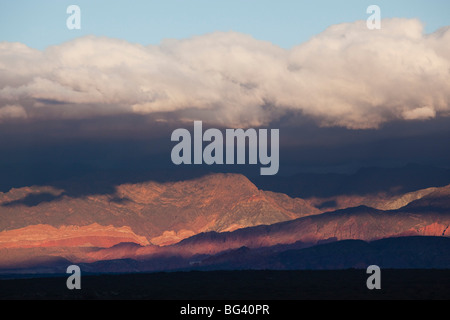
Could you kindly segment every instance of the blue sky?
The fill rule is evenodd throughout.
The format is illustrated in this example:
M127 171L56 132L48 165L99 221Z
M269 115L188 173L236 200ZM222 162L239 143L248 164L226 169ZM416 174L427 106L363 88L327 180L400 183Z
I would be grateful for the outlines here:
M91 34L111 37L144 44L157 44L165 38L184 38L216 31L235 31L249 34L257 39L269 41L286 49L307 40L313 35L319 33L332 24L367 19L366 8L373 3L381 7L382 18L394 17L418 18L426 24L426 32L432 32L441 27L450 24L450 0L398 0L394 1L366 0L329 1L325 0L313 1L283 0L276 1L260 0L169 0L162 1L146 0L121 1L89 0L45 0L41 1L27 0L0 0L0 41L20 42L41 50L50 45L58 44L80 36ZM66 25L66 8L73 3L81 7L81 30L67 30Z

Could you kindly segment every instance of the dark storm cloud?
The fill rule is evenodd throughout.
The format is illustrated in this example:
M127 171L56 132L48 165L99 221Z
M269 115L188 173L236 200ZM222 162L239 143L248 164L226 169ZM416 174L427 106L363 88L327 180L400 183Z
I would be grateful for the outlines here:
M175 170L187 172L197 169L219 171L241 171L258 175L258 166L176 166L172 164L170 153L175 143L170 140L171 132L180 125L192 132L193 124L160 122L149 116L128 115L130 116L114 116L83 120L38 121L27 123L3 124L0 129L2 155L0 162L2 169L14 167L27 173L19 173L22 177L40 175L45 178L44 171L59 170L69 175L71 170L100 171L142 171ZM424 121L402 122L392 122L378 129L355 130L337 127L320 127L307 117L293 116L295 126L275 121L270 127L280 129L280 175L304 171L332 171L351 172L363 166L399 166L409 163L421 163L440 166L450 166L450 150L447 146L450 136L450 121L446 118ZM59 175L55 173L47 178L57 179ZM39 166L45 169L40 173Z

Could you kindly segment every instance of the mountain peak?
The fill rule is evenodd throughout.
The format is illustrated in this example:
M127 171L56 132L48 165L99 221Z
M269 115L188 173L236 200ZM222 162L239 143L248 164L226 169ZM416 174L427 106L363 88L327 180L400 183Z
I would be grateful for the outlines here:
M152 181L117 185L113 194L94 194L77 197L72 197L66 194L59 196L64 191L58 190L59 193L46 187L22 188L18 194L16 189L1 196L5 199L0 207L0 215L6 218L0 220L0 230L18 229L40 224L58 228L66 226L77 226L81 227L98 223L110 225L116 228L128 227L138 236L142 236L150 243L163 246L175 243L200 232L213 231L230 231L245 227L263 224L270 224L297 218L305 215L319 213L317 209L301 199L293 199L285 195L260 190L246 177L241 174L225 173L216 173L188 180L164 183ZM55 196L45 197L45 201L37 201L47 194ZM14 203L14 205L5 205L5 203Z

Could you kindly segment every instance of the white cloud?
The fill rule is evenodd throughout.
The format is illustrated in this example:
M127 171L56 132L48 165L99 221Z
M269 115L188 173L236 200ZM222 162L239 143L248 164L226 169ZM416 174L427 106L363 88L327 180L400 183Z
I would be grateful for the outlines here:
M0 107L20 105L24 114L31 118L78 118L127 113L147 114L161 112L175 119L198 119L228 126L252 126L269 123L289 111L297 111L311 117L321 125L354 128L375 128L388 121L399 120L427 119L450 113L450 28L444 28L430 35L425 35L420 20L387 19L382 22L382 30L368 30L365 21L335 25L308 41L289 50L282 49L268 42L257 40L247 35L233 32L219 32L181 40L167 40L157 46L144 46L115 39L89 36L51 47L42 52L17 43L0 43Z
M437 115L436 114L435 110L429 107L420 107L422 108L417 108L412 110L408 110L403 113L403 115L404 119L411 120L418 120L416 119L423 120L433 118Z
M5 106L0 108L0 121L4 121L5 119L9 119L26 118L27 116L26 112L22 106L16 105L7 105Z

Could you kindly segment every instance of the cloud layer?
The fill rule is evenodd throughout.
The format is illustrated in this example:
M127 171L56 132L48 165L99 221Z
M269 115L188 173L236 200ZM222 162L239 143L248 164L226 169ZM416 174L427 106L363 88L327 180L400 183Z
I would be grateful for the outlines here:
M116 39L88 36L39 51L18 43L0 42L0 122L22 119L79 119L128 113L153 115L162 119L189 120L201 120L220 125L238 127L265 125L295 111L314 120L321 126L340 126L353 129L376 128L388 121L426 119L450 115L450 26L425 36L422 23L418 20L400 19L387 19L382 21L382 30L368 30L365 21L335 25L304 43L287 50L236 32L218 32L181 40L167 40L156 46L144 46Z

